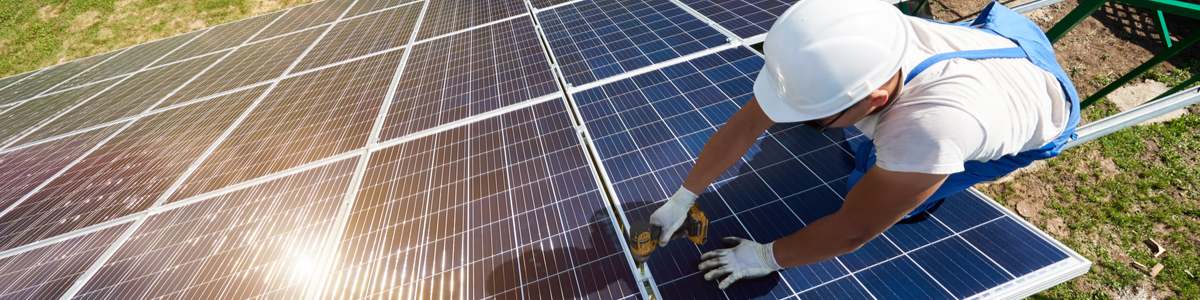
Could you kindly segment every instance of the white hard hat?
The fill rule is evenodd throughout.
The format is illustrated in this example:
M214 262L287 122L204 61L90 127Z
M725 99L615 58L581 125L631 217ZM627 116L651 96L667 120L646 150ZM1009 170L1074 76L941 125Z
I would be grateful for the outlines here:
M828 117L848 108L891 79L899 70L908 39L909 31L903 16L894 6L878 0L802 0L791 7L777 20L766 36L764 44L765 64L754 85L754 94L765 113L775 122L798 122Z

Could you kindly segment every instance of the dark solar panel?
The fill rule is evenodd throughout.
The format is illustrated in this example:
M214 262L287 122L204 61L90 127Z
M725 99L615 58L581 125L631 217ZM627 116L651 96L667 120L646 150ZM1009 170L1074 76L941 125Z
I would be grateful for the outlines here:
M315 26L332 22L336 20L349 6L354 1L348 0L326 0L319 2L291 9L255 37L256 40L260 40L273 37L291 32L302 30Z
M0 217L0 249L6 249L118 218L144 209L151 205L242 112L263 89L256 88L149 116L139 120L42 188L29 196L8 213Z
M183 206L149 217L84 286L75 298L98 299L165 298L196 299L245 299L252 298L299 299L312 294L325 282L324 274L335 256L335 220L344 199L357 159L347 159Z
M216 51L233 47L241 44L263 29L267 25L285 12L275 12L235 22L220 25L212 28L187 44L178 49L158 62L159 65L169 63L196 56L202 55Z
M376 151L372 156L342 241L341 262L325 297L378 298L383 297L445 299L451 298L518 297L549 299L585 298L616 299L641 295L630 271L631 262L617 241L603 197L561 100L554 100Z
M423 40L514 16L528 12L527 8L522 0L431 0L425 14L417 40Z
M542 9L555 5L570 2L574 0L530 0L530 2L535 8Z
M0 213L53 175L66 167L116 130L121 125L115 125L44 143L0 153Z
M409 3L418 2L417 0L372 0L370 1L358 1L350 8L345 17L347 18L364 14ZM419 10L420 5L418 5Z
M16 140L25 132L54 117L68 109L94 96L117 81L119 79L111 79L106 81L75 89L33 99L20 104L0 114L0 140L0 145L6 145Z
M192 100L223 91L253 84L278 77L301 55L308 45L312 44L324 29L319 27L270 40L244 46L238 49L216 65L196 78L158 107L164 107Z
M83 129L132 116L150 109L170 93L180 87L189 79L198 74L221 57L224 53L215 53L206 56L163 67L144 71L136 74L86 102L74 108L22 138L14 145L20 145Z
M38 95L80 73L104 61L116 53L110 52L94 56L80 59L45 69L30 75L23 80L0 90L0 105L13 103L29 99Z
M557 92L558 87L537 37L535 29L528 18L519 18L415 45L402 74L381 135L381 140L392 139L516 103Z
M677 6L668 0L596 1L588 0L574 3L538 13L538 18L554 55L568 83L576 86L724 44L728 41L725 36Z
M402 46L408 42L421 7L420 5L406 5L403 6L341 22L334 26L331 30L304 58L297 66L295 71L300 71L365 55Z
M764 278L741 282L723 291L714 290L714 283L703 281L696 269L701 253L724 246L715 237L700 247L677 241L658 251L648 263L662 295L687 295L698 291L737 299L753 294L761 298L781 299L804 293L831 293L830 289L852 289L850 296L863 290L878 298L920 299L971 296L1013 280L1020 267L1005 265L1005 256L1014 253L1042 253L1046 259L1012 259L1031 265L1024 270L1038 269L1068 258L1067 254L1027 229L1017 226L985 231L1012 222L1010 218L977 196L964 193L950 198L930 221L897 225L856 251L828 261L787 269ZM678 188L707 139L752 96L753 81L763 61L745 48L735 48L577 93L573 95L620 203L631 220L647 219L660 201ZM768 131L743 159L704 193L698 201L713 221L708 231L711 237L740 236L762 241L776 240L838 209L846 191L844 177L849 173L852 160L848 149L863 139L852 129L820 133L796 124L780 124ZM989 242L1007 247L999 253L991 253ZM976 237L988 236L988 241L972 241ZM1031 245L1020 245L1016 240L1028 240ZM849 277L853 285L837 280Z
M55 90L60 90L137 71L149 65L200 34L200 30L184 34L134 46L122 51L112 58L56 87Z
M284 80L267 96L173 196L173 200L182 199L229 185L363 147L366 143L400 59L404 50L397 50L369 58L321 70Z
M8 87L29 76L38 73L36 69L35 71L31 71L19 74L8 76L0 80L0 91L2 91Z
M680 0L685 4L712 20L741 38L750 38L767 32L771 27L777 18L785 12L796 0Z
M129 227L126 223L17 254L0 259L0 299L53 299L69 288L82 273Z

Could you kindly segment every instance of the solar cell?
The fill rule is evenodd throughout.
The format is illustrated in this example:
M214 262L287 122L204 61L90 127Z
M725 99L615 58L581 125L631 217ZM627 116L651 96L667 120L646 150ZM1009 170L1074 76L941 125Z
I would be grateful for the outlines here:
M112 77L137 71L149 65L178 47L188 42L201 33L199 30L147 43L134 46L120 52L110 59L56 87L55 90L60 90Z
M431 0L425 13L417 40L423 40L484 24L523 14L529 11L522 0Z
M0 298L9 299L49 299L56 298L74 282L128 227L126 223L18 254L0 258Z
M20 145L87 128L132 116L148 110L170 93L220 58L224 53L221 52L171 65L148 70L136 74L95 97L63 114L20 139L15 145Z
M373 0L371 1L358 1L350 8L345 17L350 18L348 17L356 16L376 11L414 2L418 2L415 0Z
M240 45L285 12L281 11L262 15L239 21L216 26L204 32L198 37L168 55L156 64L160 65L170 63L192 57L206 54Z
M1014 280L1012 269L1030 272L1070 258L1065 251L1025 228L975 194L961 193L951 198L929 220L912 224L898 224L854 252L823 262L789 269L758 279L742 282L722 291L713 290L714 283L703 281L696 269L702 252L722 247L716 236L740 236L762 241L776 240L838 209L846 191L845 177L853 164L848 149L864 139L853 129L820 132L795 124L780 124L770 129L736 166L724 174L697 200L712 220L709 242L699 247L679 241L657 251L649 265L661 295L687 295L706 290L716 297L781 299L798 295L869 292L874 298L952 298L969 296ZM646 219L666 196L679 187L704 143L738 108L751 98L753 82L763 60L745 48L735 48L572 94L623 211L633 220ZM1010 259L1018 253L1040 253L1045 259ZM987 236L988 242L971 240ZM1016 240L1029 240L1024 246Z
M349 6L354 1L346 0L326 0L319 2L291 9L268 27L264 29L253 38L260 40L277 36L291 32L302 30L315 26L332 22L336 20Z
M42 188L28 195L9 212L0 217L0 249L7 249L121 217L144 209L151 205L175 180L233 121L264 88L256 88L144 117L137 121Z
M333 228L354 170L356 159L346 159L166 211L149 217L84 286L73 298L104 299L157 298L208 299L238 299L257 298L299 299L306 295L313 295L324 282L323 275L333 260L336 240L332 237L341 228Z
M0 80L0 91L2 91L9 86L14 84L19 81L31 75L36 74L38 70L34 70L36 71L31 71L19 74L8 76Z
M668 0L629 0L625 1L581 1L538 13L537 17L557 62L567 82L573 85L580 85L727 43L727 38L716 30L692 16Z
M341 263L325 297L463 298L518 297L554 299L577 298L619 299L641 297L631 269L631 261L619 243L598 185L560 98L375 151L371 157L342 242Z
M550 94L559 90L531 21L527 18L518 18L415 45L407 61L381 134L381 140L388 140L489 111L508 105Z
M278 77L302 54L304 50L318 38L324 29L320 28L312 29L269 40L242 46L219 63L190 82L182 89L158 106L165 107L196 99L223 91L253 84Z
M185 198L338 154L364 147L404 50L396 50L365 59L282 80L250 114L172 196L173 201Z
M67 167L70 163L110 135L120 126L115 125L98 129L57 140L0 153L0 212L2 212L21 197L33 190L36 186L48 179L57 172Z
M0 145L6 145L13 141L26 131L59 114L65 110L87 100L114 83L119 79L112 79L80 88L29 100L12 108L0 115L0 137Z
M685 4L741 38L747 39L764 34L768 31L778 17L784 13L796 0L680 0Z
M337 24L326 35L303 59L297 66L295 70L300 71L369 54L375 52L402 46L408 42L421 7L420 5L408 5L344 21Z
M0 105L7 104L29 99L42 93L60 83L69 79L73 76L90 68L102 62L116 54L115 51L95 56L80 59L51 67L30 75L26 79L11 85L8 87L0 90Z

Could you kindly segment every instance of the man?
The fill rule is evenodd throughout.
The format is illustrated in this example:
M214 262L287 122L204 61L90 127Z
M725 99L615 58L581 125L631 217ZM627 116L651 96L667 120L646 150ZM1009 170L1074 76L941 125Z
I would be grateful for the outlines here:
M1078 119L1078 96L1066 75L1056 63L1051 46L1038 27L1020 15L996 3L989 5L971 27L943 24L902 15L896 8L876 0L802 0L784 13L769 32L764 45L765 65L754 85L755 96L708 141L682 187L652 214L650 223L660 230L662 246L680 226L697 195L746 151L764 131L777 122L802 122L819 130L857 125L871 141L856 149L856 165L847 182L851 188L839 210L787 236L764 244L739 238L725 238L733 247L704 253L699 267L707 280L718 280L721 289L740 279L763 276L782 268L814 263L856 250L898 221L919 216L946 197L977 183L998 178L1036 160L1055 156L1073 136Z

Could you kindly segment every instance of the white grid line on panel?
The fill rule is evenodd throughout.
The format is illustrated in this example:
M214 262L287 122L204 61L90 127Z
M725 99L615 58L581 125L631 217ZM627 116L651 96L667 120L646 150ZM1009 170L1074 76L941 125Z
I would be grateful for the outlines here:
M34 99L47 94L53 91L58 87L63 84L69 82L80 75L85 73L109 61L134 47L132 46L119 50L112 55L108 56L103 60L87 68L76 73L62 81L54 85L49 88L44 90L33 96L29 99ZM90 84L94 84L101 81L97 81Z
M444 34L431 37L417 41L413 44L414 46L439 39L455 35L496 24L501 23L522 17L524 17L526 13L516 15L493 21L469 27Z
M728 29L722 26L718 23L697 11L679 0L668 0L670 1L694 17L702 21L727 37L731 41L735 41L742 45L749 46L751 45Z

